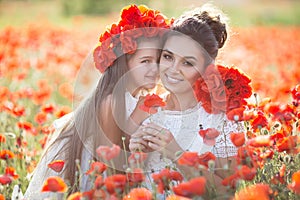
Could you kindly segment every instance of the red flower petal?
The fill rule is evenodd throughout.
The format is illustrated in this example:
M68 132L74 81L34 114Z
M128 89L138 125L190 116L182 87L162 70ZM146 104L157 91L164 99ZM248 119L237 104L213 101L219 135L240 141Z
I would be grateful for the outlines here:
M63 170L64 165L64 161L62 160L56 160L48 164L48 167L55 171L56 172L61 172L62 168Z
M41 191L44 192L57 192L62 193L66 192L68 188L66 184L62 178L58 177L49 177L44 183Z

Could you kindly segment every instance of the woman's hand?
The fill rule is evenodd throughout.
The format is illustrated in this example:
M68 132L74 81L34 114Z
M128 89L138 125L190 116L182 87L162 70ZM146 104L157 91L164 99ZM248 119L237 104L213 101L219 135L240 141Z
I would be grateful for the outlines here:
M157 151L159 152L163 155L172 160L176 159L176 153L182 151L181 147L179 145L176 141L172 134L169 130L162 127L158 125L153 123L149 123L149 124L143 126L142 129L143 134L143 138L147 143L147 144L152 150L153 151Z
M133 135L132 133L129 143L129 148L131 152L141 151L144 152L149 152L153 150L149 148L147 141L143 139L143 136L147 135L143 132L144 127L142 124L136 131Z

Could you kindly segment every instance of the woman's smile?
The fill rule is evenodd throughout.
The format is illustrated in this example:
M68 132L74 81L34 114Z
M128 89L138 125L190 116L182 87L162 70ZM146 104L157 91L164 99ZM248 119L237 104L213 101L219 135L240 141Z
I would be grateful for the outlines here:
M175 84L179 83L183 81L185 81L181 78L176 77L166 74L165 73L166 80L168 83Z

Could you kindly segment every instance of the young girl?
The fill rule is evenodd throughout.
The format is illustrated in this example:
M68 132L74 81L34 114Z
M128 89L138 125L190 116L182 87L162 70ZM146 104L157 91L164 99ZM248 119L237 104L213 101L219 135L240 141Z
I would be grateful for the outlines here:
M158 78L158 69L157 63L160 55L162 30L169 27L168 20L159 12L148 8L144 6L131 5L123 9L121 13L121 18L118 23L114 24L104 33L99 38L100 43L94 50L93 55L96 67L102 74L97 86L90 96L83 101L72 113L65 116L54 123L56 130L51 140L48 144L36 169L30 182L24 197L26 199L43 199L47 197L51 197L51 193L42 193L41 189L44 182L49 176L60 176L71 186L69 192L71 193L79 190L85 191L91 188L88 178L84 173L88 170L91 161L97 159L95 152L96 148L101 145L110 146L114 144L124 147L122 138L127 138L130 133L131 127L128 123L132 123L132 128L134 125L134 121L130 121L129 115L140 111L127 106L136 106L127 104L128 99L138 95L141 90L154 88ZM54 160L63 160L66 164L61 172L55 172L46 166ZM118 158L118 162L114 161L119 170L123 170L122 160Z

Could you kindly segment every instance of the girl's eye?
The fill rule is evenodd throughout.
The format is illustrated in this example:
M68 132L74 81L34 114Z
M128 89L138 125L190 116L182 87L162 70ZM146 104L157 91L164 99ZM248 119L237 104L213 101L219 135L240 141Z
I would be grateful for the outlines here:
M142 60L141 63L148 63L152 62L148 59L144 60Z

